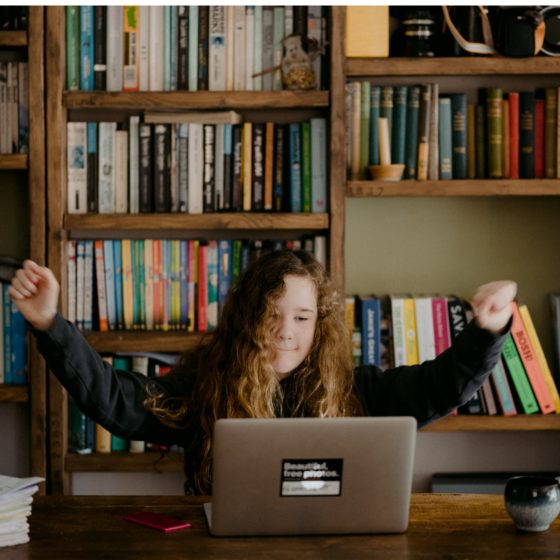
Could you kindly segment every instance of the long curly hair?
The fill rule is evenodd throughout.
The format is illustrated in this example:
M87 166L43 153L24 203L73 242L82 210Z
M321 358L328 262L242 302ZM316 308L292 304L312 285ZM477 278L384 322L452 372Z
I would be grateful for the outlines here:
M315 287L317 302L317 319L313 343L309 354L290 376L290 415L297 416L333 417L358 414L359 406L352 392L353 366L349 350L348 333L343 319L342 304L323 267L312 255L304 251L281 250L269 253L257 260L238 280L227 297L217 329L205 337L196 349L185 352L174 369L174 374L193 376L193 390L188 395L170 395L152 390L144 404L166 425L185 428L189 443L185 449L186 491L194 493L211 493L211 480L213 425L218 418L271 418L282 414L285 393L272 367L270 358L277 303L285 291L284 278L289 275L309 278Z

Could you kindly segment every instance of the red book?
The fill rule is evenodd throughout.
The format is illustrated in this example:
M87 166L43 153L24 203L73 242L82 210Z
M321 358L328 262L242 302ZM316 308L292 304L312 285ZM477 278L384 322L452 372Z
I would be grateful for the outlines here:
M510 144L509 155L509 178L514 179L519 179L519 94L516 92L510 92L508 97L509 103L509 140Z
M451 344L451 337L448 314L447 301L445 297L432 297L432 309L434 332L435 352L437 356L447 349Z
M207 265L208 261L208 245L200 245L198 255L198 319L197 328L198 332L207 332L207 317L208 295L208 269Z
M556 412L555 405L549 391L544 377L524 324L519 313L517 304L513 304L513 320L511 333L532 388L540 408L543 415Z
M544 158L544 137L545 133L544 129L545 111L545 103L544 99L536 99L535 104L535 132L534 155L534 174L535 178L543 178L544 176L545 163Z

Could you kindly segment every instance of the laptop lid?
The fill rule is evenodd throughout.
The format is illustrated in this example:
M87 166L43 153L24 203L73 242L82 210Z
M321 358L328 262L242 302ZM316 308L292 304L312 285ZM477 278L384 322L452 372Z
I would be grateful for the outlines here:
M211 533L218 536L367 533L389 533L405 531L408 525L416 433L416 420L410 417L354 418L227 419L216 421L214 432L212 507L206 507Z

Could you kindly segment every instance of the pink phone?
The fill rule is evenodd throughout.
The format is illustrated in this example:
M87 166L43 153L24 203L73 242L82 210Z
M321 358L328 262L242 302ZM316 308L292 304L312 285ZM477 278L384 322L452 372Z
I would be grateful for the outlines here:
M168 515L145 511L126 515L123 518L124 520L144 526L163 531L168 532L191 527L191 523L186 522L182 520Z

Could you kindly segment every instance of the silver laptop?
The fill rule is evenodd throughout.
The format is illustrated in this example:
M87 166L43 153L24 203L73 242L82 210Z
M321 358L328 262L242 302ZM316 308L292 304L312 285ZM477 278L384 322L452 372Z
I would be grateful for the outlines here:
M406 531L408 524L416 434L416 420L409 417L355 417L330 419L307 418L287 419L224 419L216 422L213 456L213 501L204 506L211 534L218 536L371 533L393 533Z

